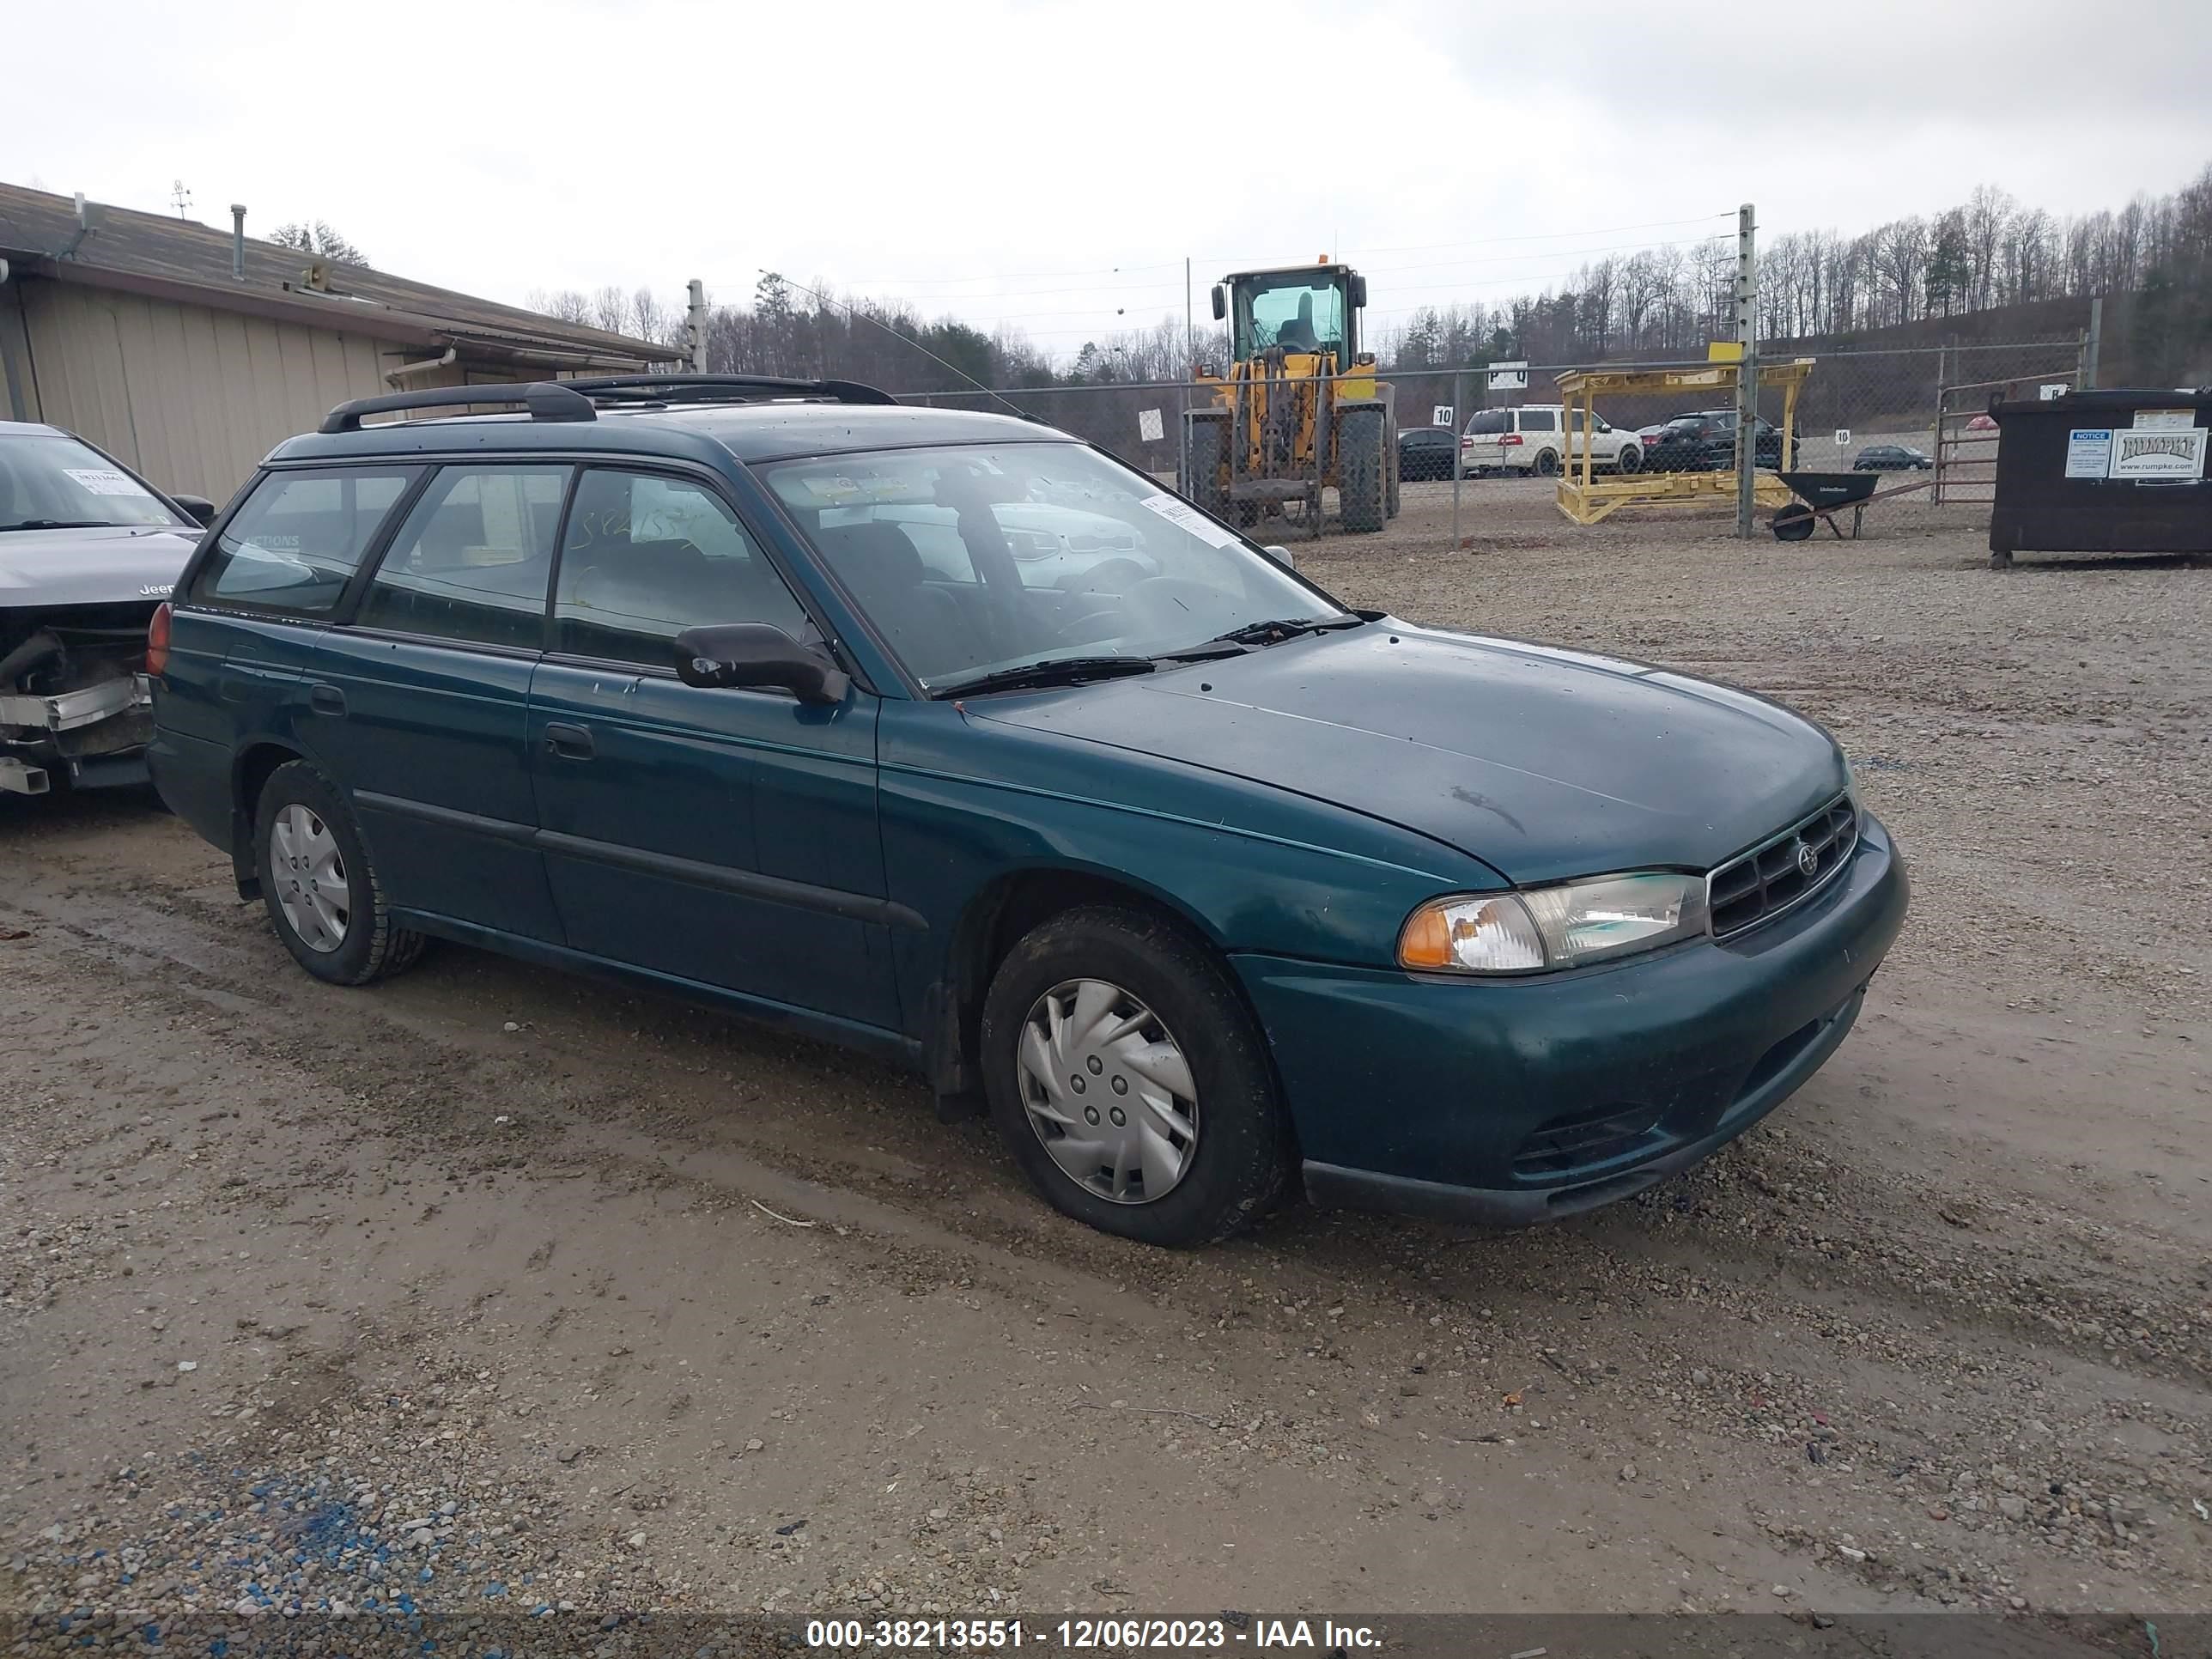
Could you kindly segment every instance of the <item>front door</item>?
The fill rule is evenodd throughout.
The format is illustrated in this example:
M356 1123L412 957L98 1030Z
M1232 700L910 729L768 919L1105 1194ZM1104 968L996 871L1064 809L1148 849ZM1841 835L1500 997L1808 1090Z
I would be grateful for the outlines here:
M761 621L807 639L813 626L788 586L720 495L702 481L643 471L591 467L580 482L557 569L552 649L532 680L529 740L545 864L568 943L588 952L774 1004L887 1031L901 1024L890 959L885 880L877 818L874 697L855 687L837 707L805 705L786 692L686 687L675 675L673 637L685 627Z
M558 942L561 930L534 838L537 817L524 728L531 673L542 651L555 537L572 469L562 465L467 465L442 466L416 501L357 599L351 618L323 635L298 689L302 734L349 796L394 907L540 940Z

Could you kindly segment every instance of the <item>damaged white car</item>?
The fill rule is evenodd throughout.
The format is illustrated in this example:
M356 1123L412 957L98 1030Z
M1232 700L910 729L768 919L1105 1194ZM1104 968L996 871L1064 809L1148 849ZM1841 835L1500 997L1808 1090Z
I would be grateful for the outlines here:
M143 750L151 731L149 692L143 671L149 620L171 590L212 508L199 498L165 496L115 460L56 427L0 421L0 790L39 795L60 781L84 787L145 781Z

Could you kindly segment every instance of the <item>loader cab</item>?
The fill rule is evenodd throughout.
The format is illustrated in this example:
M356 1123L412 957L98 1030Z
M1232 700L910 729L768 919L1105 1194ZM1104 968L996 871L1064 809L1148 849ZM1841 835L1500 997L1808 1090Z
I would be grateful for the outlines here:
M1212 311L1217 320L1231 320L1234 360L1249 362L1271 349L1329 356L1338 374L1350 373L1359 355L1358 313L1367 301L1365 279L1346 264L1324 264L1236 274L1212 288Z

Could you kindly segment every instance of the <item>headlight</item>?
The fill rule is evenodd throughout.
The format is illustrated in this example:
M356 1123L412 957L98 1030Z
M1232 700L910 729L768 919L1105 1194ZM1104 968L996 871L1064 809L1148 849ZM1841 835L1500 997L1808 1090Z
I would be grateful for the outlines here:
M1401 965L1413 969L1495 975L1530 973L1572 967L1665 945L1709 931L1705 878L1668 872L1619 874L1512 894L1459 896L1432 900L1415 910L1401 929L1397 954Z

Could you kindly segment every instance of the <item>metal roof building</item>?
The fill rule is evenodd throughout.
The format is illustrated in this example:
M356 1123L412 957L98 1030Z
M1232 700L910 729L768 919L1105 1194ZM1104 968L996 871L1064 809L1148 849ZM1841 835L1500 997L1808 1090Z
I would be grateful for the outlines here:
M643 369L680 362L681 350L596 330L190 222L0 185L0 418L46 422L81 434L167 488L224 500L279 440L313 428L335 404L396 389L501 382Z

